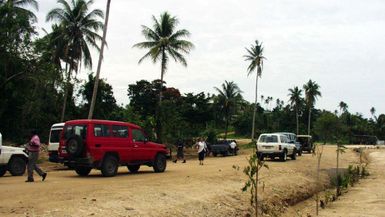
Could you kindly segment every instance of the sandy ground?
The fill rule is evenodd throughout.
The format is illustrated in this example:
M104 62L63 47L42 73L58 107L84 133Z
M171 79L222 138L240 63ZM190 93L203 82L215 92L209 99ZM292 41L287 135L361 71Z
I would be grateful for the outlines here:
M361 180L360 184L349 190L349 192L340 197L339 200L333 203L324 210L320 211L320 216L329 217L340 217L345 216L356 217L385 216L385 170L384 172L385 164L385 151L384 150L380 151L375 151L370 153L371 161L369 168L371 174L368 178Z
M0 216L161 216L245 216L250 212L249 193L244 193L240 190L245 180L245 175L241 172L246 164L247 152L240 155L225 157L210 157L206 159L204 166L199 166L196 159L188 160L186 164L168 162L166 173L153 173L152 168L142 166L138 174L130 174L125 167L120 167L118 176L109 178L101 177L100 172L94 169L89 177L78 177L74 171L58 169L51 165L45 166L49 171L46 182L42 182L36 177L36 183L24 183L25 177L13 177L8 174L0 178ZM288 160L287 162L267 161L269 168L261 173L264 188L260 190L263 209L272 215L280 213L284 216L296 216L288 211L287 207L312 196L314 192L319 190L315 184L316 164L316 158L309 154L305 154L295 160ZM335 146L329 146L325 148L322 164L322 180L324 186L330 185L328 176L335 173ZM357 154L349 150L341 158L341 168L357 162ZM240 166L239 170L233 169L233 165Z

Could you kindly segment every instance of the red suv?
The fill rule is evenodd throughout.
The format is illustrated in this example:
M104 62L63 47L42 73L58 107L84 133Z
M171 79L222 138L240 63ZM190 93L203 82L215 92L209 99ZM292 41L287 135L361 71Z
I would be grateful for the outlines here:
M166 156L168 152L165 145L149 142L145 133L140 127L134 124L122 122L102 120L74 120L66 122L61 136L59 150L59 158L64 164L75 169L76 173L82 176L87 176L90 172L92 168L100 169L103 176L109 177L116 176L119 165L127 166L130 172L134 173L138 171L141 165L152 166L155 172L164 172L166 168Z

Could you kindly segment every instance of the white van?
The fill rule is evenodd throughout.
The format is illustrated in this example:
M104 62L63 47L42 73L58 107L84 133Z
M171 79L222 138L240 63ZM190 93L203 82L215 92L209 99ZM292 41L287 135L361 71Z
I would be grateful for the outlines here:
M0 159L0 177L3 176L8 171L14 176L20 176L24 174L26 169L26 165L28 160L28 156L26 152L25 153L24 148L13 147L7 146L2 146L2 136L0 132L0 152L1 150Z
M53 124L50 130L48 146L49 160L51 162L59 163L58 152L59 144L60 140L60 136L63 129L65 123L56 123L54 124Z

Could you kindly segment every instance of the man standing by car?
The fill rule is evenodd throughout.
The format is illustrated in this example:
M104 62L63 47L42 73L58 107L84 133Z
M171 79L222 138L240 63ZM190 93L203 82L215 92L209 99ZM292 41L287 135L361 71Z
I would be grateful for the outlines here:
M34 169L42 178L42 181L44 181L47 175L47 173L42 171L38 165L36 164L38 159L40 148L40 140L37 134L37 132L36 130L32 130L31 133L32 137L30 141L27 146L28 154L28 180L27 178L26 182L34 182L33 173Z
M234 156L236 153L236 151L237 145L235 140L232 140L229 145L230 145L231 151Z

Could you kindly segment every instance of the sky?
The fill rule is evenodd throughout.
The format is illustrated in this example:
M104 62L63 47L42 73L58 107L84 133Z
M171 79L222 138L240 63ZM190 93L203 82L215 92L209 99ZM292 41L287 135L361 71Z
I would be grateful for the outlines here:
M347 103L351 113L360 113L367 117L371 117L369 110L375 106L377 115L385 112L385 1L380 0L204 0L112 0L111 5L107 36L108 47L105 51L101 74L113 88L114 94L119 104L128 104L127 90L128 86L143 78L150 81L160 78L160 63L153 64L151 60L144 61L139 66L138 61L146 52L131 46L146 39L141 35L141 25L152 26L151 15L158 17L162 12L167 11L179 19L178 29L188 29L191 33L189 40L196 46L186 58L188 62L187 68L171 60L165 76L166 85L177 88L183 93L194 92L216 93L214 87L220 87L225 80L236 82L243 92L244 98L252 103L255 98L255 74L247 76L248 62L244 61L245 49L258 40L263 42L265 61L262 77L259 81L258 95L273 96L274 100L278 98L288 103L288 89L297 86L302 87L310 78L319 84L322 95L315 104L317 108L333 111L337 109L340 101ZM45 22L45 17L49 10L59 6L55 0L40 0L37 26L42 35L41 27L50 30L51 22ZM105 9L106 1L94 0L93 8ZM96 71L98 56L94 51L93 56L93 71ZM82 70L79 77L85 79L90 70Z

